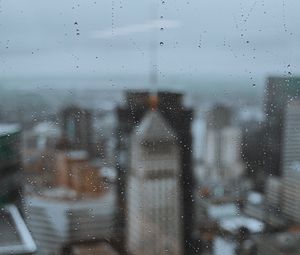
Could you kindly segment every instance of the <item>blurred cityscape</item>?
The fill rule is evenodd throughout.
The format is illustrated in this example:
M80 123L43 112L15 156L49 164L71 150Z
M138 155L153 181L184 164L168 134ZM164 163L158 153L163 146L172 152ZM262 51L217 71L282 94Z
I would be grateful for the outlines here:
M75 89L56 88L51 91L2 87L0 108L0 254L83 255L105 254L150 255L162 254L187 255L199 254L210 255L235 255L300 254L300 78L289 76L271 76L266 79L264 91L256 98L238 95L207 97L189 90L133 90Z

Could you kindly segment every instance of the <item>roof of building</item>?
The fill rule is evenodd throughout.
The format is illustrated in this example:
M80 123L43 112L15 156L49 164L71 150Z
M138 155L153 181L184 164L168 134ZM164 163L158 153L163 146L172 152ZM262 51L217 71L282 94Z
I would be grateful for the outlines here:
M220 226L222 229L227 231L233 234L237 234L240 228L244 227L248 229L251 234L259 233L263 232L265 225L264 223L256 219L240 215L238 216L234 216L225 218L221 220L220 221Z
M17 208L13 205L10 205L1 209L0 214L0 255L15 254L30 254L35 252L36 246L32 238L30 233L27 228Z
M73 160L86 160L88 157L88 152L84 150L74 150L70 151L67 151L67 154L68 158L72 159Z
M263 200L263 195L261 193L255 192L249 192L249 193L247 197L248 202L252 203L250 204L255 204L257 205L262 204Z
M275 254L296 255L300 255L300 235L299 233L295 233L283 232L285 233L271 234L266 235L258 237L257 238L256 243L257 245L259 254L272 254L277 255Z
M225 204L215 204L209 205L208 210L208 216L216 220L219 220L226 217L233 216L237 215L239 211L238 210L237 206L233 203L229 203Z
M74 255L118 255L119 253L107 242L96 242L94 243L85 243L74 245L71 248L71 253Z
M38 124L34 126L33 130L36 134L40 135L55 136L59 137L61 133L60 129L55 123L51 122L45 122L47 121L39 123Z
M167 122L163 116L157 111L153 110L146 113L139 126L136 128L135 133L139 140L148 141L164 140L173 141L176 139L176 135L173 129Z
M9 134L16 133L20 131L20 126L18 124L14 124L0 123L0 136L5 136Z

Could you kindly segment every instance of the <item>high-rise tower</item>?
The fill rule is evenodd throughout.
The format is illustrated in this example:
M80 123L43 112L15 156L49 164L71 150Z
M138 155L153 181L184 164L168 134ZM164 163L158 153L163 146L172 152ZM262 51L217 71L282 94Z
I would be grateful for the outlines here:
M194 214L193 205L193 191L194 187L193 182L194 181L192 169L191 123L193 115L192 110L183 106L182 94L169 92L157 92L157 111L162 115L165 120L172 128L178 139L179 152L181 161L180 164L180 187L182 196L180 201L180 205L182 209L183 241L184 253L191 254L190 250L193 246L192 235L192 230ZM118 121L116 133L117 137L116 156L116 164L118 171L118 213L117 217L118 221L118 232L120 244L124 243L125 238L126 204L128 189L126 186L129 169L129 137L133 129L138 125L145 114L152 106L149 104L150 96L149 92L143 91L134 92L130 91L126 95L126 104L118 107L116 112Z
M128 189L128 196L127 201L128 205L127 240L127 246L130 253L135 254L162 254L165 252L176 255L182 254L182 215L180 203L181 191L179 184L180 166L180 154L177 137L173 130L159 112L155 111L149 111L144 117L139 127L135 129L131 137L130 156L130 171L127 185Z
M205 156L204 160L205 168L203 179L206 181L213 181L224 182L238 179L244 173L244 167L242 163L240 150L241 138L241 133L240 129L232 124L231 115L232 115L231 110L229 107L220 104L213 107L207 117L205 152Z
M69 147L73 150L85 150L89 152L90 156L93 154L92 131L91 114L88 110L82 109L76 106L71 106L64 109L61 114L62 118L62 132L65 139L66 137Z
M265 99L265 111L266 119L264 145L265 143L264 154L264 166L266 174L279 175L279 177L282 173L282 158L283 134L284 121L285 109L288 101L294 98L299 97L300 93L300 78L290 77L270 77L267 82L266 92Z
M282 211L289 219L300 223L300 157L300 103L299 99L289 103L286 109L284 130L283 135L282 165L283 167L283 180Z

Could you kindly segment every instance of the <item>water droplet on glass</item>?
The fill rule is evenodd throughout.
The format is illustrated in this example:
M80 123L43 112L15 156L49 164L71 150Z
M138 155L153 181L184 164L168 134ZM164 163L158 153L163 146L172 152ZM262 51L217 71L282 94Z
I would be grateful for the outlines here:
M164 44L164 42L160 42L160 46L163 46Z

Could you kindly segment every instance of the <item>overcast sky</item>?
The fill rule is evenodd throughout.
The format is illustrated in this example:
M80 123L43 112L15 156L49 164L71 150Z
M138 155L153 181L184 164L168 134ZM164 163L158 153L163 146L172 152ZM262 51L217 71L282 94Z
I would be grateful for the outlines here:
M0 75L4 77L71 76L98 76L147 75L155 58L152 48L156 48L159 76L183 76L194 78L212 75L224 77L246 76L255 79L269 74L300 73L300 0L267 0L263 1L247 0L172 0L157 1L143 0L82 0L78 1L58 0L0 0L0 64L1 62Z

